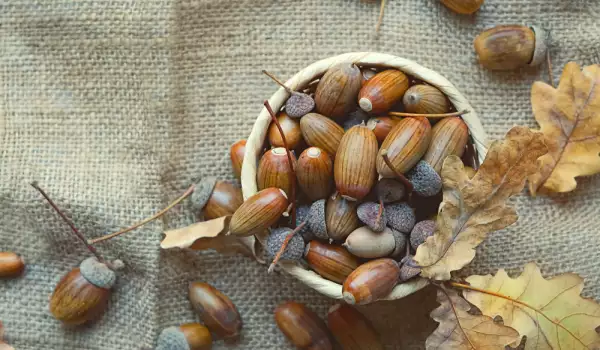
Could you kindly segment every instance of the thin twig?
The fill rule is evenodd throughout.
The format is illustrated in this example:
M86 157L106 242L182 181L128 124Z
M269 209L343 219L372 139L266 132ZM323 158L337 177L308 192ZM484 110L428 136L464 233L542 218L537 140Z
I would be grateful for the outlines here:
M553 87L555 87L553 75L553 68L551 60L550 52L550 48L548 48L546 54L547 67L548 71L548 76L550 84Z
M265 70L262 70L263 73L269 77L275 82L283 88L290 94L293 94L294 91L293 91L288 87L280 80L270 73Z
M48 202L51 206L59 215L69 226L78 239L82 241L89 251L95 256L98 261L102 263L106 263L105 259L101 256L95 248L89 244L85 238L78 230L74 225L58 207L49 197L45 192L45 191L40 188L36 182L29 184L36 189Z
M389 158L387 151L387 149L383 149L381 152L382 157L387 166L393 171L396 176L404 185L406 187L407 193L410 197L410 195L413 191L414 188L411 182L401 173L396 170Z
M148 218L125 229L104 236L89 240L88 243L91 244L95 244L115 237L133 230L142 226L151 221L155 220L163 215L176 205L192 194L195 188L195 184L186 190L186 192L165 208L157 213L153 216Z
M268 269L268 273L271 273L274 269L276 265L285 251L289 243L295 234L296 234L307 224L306 220L299 225L291 232L287 235L282 244L279 250L273 260Z
M388 112L388 115L398 117L417 117L438 118L442 118L454 116L460 116L464 114L469 113L469 110L462 110L464 111L460 111L440 114L420 114L416 113L396 112Z
M378 33L380 29L383 20L384 12L385 8L386 0L381 0L380 11L379 17L378 20L376 27L376 32Z
M294 229L296 225L296 175L291 154L285 135L281 126L279 122L268 101L269 100L265 100L264 105L271 117L272 121L276 126L280 134L287 155L288 163L290 170L290 174L291 190L290 199L292 207L291 210L291 224Z

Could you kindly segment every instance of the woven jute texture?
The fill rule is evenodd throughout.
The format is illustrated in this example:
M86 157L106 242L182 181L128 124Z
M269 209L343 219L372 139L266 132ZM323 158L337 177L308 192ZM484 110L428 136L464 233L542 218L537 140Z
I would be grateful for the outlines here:
M27 261L27 272L22 278L0 282L0 319L5 323L7 340L18 349L138 349L152 346L161 328L197 320L187 301L187 282L203 280L222 290L237 304L245 324L240 349L291 349L274 324L272 313L277 304L288 299L304 302L323 316L332 302L285 275L267 275L265 267L241 257L224 257L212 252L159 251L159 242L164 229L184 226L195 220L187 205L177 207L163 219L97 247L107 258L123 260L128 267L121 273L104 318L92 325L74 330L63 327L48 312L48 298L59 278L89 255L64 224L28 183L37 180L89 239L126 226L156 211L178 196L193 180L206 176L232 179L228 155L228 145L248 134L264 100L278 88L260 72L264 68L284 79L316 60L346 52L359 51L383 52L409 58L448 77L476 108L491 139L501 137L513 124L535 125L530 108L530 88L533 81L548 78L543 68L504 73L486 72L476 64L471 42L479 31L494 24L536 24L552 30L554 73L556 77L569 59L582 64L598 63L600 43L599 1L591 0L488 0L475 17L456 16L434 0L389 0L379 38L373 36L379 5L350 0L110 0L3 0L0 4L0 250L18 251ZM585 295L599 297L600 217L600 177L581 179L576 192L553 199L521 196L514 201L520 215L519 223L493 235L481 246L469 272L488 273L504 267L515 274L525 262L536 261L546 275L572 271L586 277ZM404 299L361 308L380 330L389 349L419 349L435 325L426 316L436 305L432 289ZM231 348L217 342L215 349Z

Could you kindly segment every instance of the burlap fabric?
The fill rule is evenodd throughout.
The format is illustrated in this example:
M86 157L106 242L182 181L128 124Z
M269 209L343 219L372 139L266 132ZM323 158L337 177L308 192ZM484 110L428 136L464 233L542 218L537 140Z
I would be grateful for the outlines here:
M236 1L150 0L78 0L5 0L0 3L0 158L0 249L20 252L29 263L24 278L0 282L0 319L5 323L7 338L17 349L138 349L152 346L161 328L196 320L185 295L188 281L204 280L224 291L238 306L245 322L241 349L285 349L290 347L274 325L272 313L278 303L290 299L306 303L323 316L333 302L286 276L266 274L266 268L243 258L207 253L158 251L162 230L192 223L193 218L187 205L179 207L160 221L97 247L105 256L125 260L127 267L120 277L107 314L95 325L74 330L64 328L48 314L48 298L59 278L89 255L28 183L37 179L88 238L98 236L150 215L181 193L193 180L208 175L232 179L227 152L230 144L248 134L264 100L278 88L259 71L267 69L284 79L317 59L352 51L380 51L412 59L445 75L466 95L477 110L490 137L499 138L514 124L533 125L529 96L532 81L546 78L545 69L528 69L512 73L491 73L475 64L471 40L486 26L503 23L534 23L553 30L555 76L569 59L584 64L597 63L600 44L599 2L594 0L488 0L476 17L458 17L433 0L389 1L379 39L373 36L379 6L352 0L240 0ZM600 247L598 206L600 202L599 177L583 179L575 192L557 199L520 197L515 201L520 215L519 224L495 234L481 246L470 271L484 274L502 267L516 273L525 262L536 261L547 275L572 271L587 277L586 295L600 297L598 262ZM436 305L432 290L401 300L362 308L381 331L390 349L420 349L427 334L436 326L426 316Z

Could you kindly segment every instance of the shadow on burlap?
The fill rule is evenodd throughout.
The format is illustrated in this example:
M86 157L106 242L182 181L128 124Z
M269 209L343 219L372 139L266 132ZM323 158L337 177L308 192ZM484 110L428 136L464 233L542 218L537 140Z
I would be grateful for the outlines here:
M323 316L333 302L286 276L266 274L265 268L242 257L224 257L212 252L159 252L159 243L163 229L184 226L194 221L187 206L180 206L162 220L97 247L106 257L123 259L128 267L122 274L106 315L97 324L74 331L63 328L48 314L48 298L59 278L89 255L28 183L37 179L87 237L95 237L128 225L158 210L184 190L193 180L208 175L232 180L227 151L230 144L248 135L263 101L278 88L259 72L265 68L284 79L316 60L349 51L381 51L412 59L445 75L469 98L491 138L499 138L514 124L534 126L529 99L531 82L546 78L544 69L502 73L484 71L475 64L471 41L483 28L499 23L532 23L551 29L556 46L553 50L556 77L569 59L582 64L597 63L600 32L598 1L488 0L476 17L458 17L432 0L389 1L379 39L372 34L379 6L348 0L137 1L5 0L0 7L0 110L2 134L0 173L0 249L21 252L29 264L26 275L20 279L0 282L0 319L5 323L8 340L18 349L138 349L151 346L161 328L196 320L185 295L188 281L208 281L229 295L239 307L245 323L240 349L291 349L274 324L271 313L278 303L290 299L305 302ZM490 273L501 267L516 273L525 262L536 261L547 275L572 271L587 277L585 295L600 297L598 268L598 177L581 180L576 192L558 199L519 197L515 202L521 217L517 225L493 235L481 246L469 272ZM361 308L382 332L389 349L418 349L435 326L426 316L436 305L432 289L402 300Z

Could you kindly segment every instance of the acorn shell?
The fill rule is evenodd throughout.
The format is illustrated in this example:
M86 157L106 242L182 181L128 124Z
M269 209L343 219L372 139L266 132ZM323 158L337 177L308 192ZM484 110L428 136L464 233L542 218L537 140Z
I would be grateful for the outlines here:
M367 127L373 131L380 145L384 141L387 136L392 129L398 122L400 120L390 117L376 117L368 120Z
M307 244L304 255L309 267L323 277L331 281L338 283L342 283L348 275L360 265L358 258L353 255L346 249L338 245L325 243L315 240Z
M298 349L315 350L332 350L333 346L326 325L322 319L305 305L295 302L290 301L279 305L274 312L276 324L282 332Z
M230 299L220 291L209 284L200 282L194 282L189 284L188 293L189 299L193 307L209 330L220 338L232 340L239 338L242 327L242 321L239 313L236 307Z
M363 77L359 68L353 62L342 62L328 69L319 82L314 96L317 112L333 119L340 120L346 117L348 113L355 104L355 99L362 85Z
M329 237L334 240L343 240L353 231L361 225L357 213L357 207L358 203L355 201L350 201L338 194L328 197L325 209L327 232Z
M210 220L224 216L231 215L240 207L243 202L242 190L239 187L224 181L217 181L213 189L212 193L203 209L203 215L205 220Z
M474 47L478 57L479 63L486 68L492 70L512 70L529 65L533 66L542 62L546 53L547 48L546 41L546 32L537 27L529 27L518 25L501 25L489 29L479 34L474 41Z
M309 113L300 119L300 126L303 137L307 144L321 149L331 156L335 157L340 142L344 134L344 129L334 121L318 113Z
M239 236L249 236L263 231L277 222L280 217L288 207L288 200L284 191L277 188L268 188L258 192L246 200L235 212L231 218L229 229L231 234Z
M333 305L328 312L328 326L335 338L342 347L343 350L384 350L380 337L372 325L365 316L351 306L342 303Z
M361 89L358 95L358 103L361 109L372 114L380 114L389 111L393 105L400 101L407 90L409 86L409 79L403 72L393 69L388 69L377 74L367 81Z
M373 132L365 126L360 125L353 127L345 133L340 143L334 164L334 175L337 191L348 200L360 200L368 194L375 183L377 174L375 166L378 146L377 140Z
M280 112L277 117L277 119L282 129L284 135L286 139L287 145L290 149L296 149L300 145L302 138L299 121L291 118L284 112ZM285 147L278 128L272 121L267 132L269 142L272 147Z
M388 258L381 259L373 260L363 264L353 271L344 282L342 291L344 301L351 305L355 304L360 305L367 304L379 300L388 296L399 281L400 269L397 262Z
M440 114L448 112L450 108L450 103L446 96L438 89L430 85L418 84L409 88L404 95L403 100L403 104L407 112L423 114Z
M382 157L382 150L387 150L388 156L396 171L404 173L410 169L422 158L430 144L431 136L431 126L427 118L421 117L412 117L403 119L395 125L384 141L376 158L377 170L381 177L395 177L394 171L387 166Z
M266 188L274 187L282 189L288 197L290 197L293 184L292 180L293 178L292 170L289 163L288 157L286 153L286 149L282 147L278 147L265 152L260 161L257 172L257 185L259 190L262 190ZM296 157L290 152L292 160L292 166L296 168Z
M212 350L212 337L208 329L203 325L196 323L189 323L176 327L174 326L166 328L161 332L157 340L156 350Z
M241 171L246 148L246 140L244 139L236 142L230 148L230 158L234 175L239 179L241 178Z
M301 154L298 160L298 165L296 169L296 173L299 185L302 190L308 197L312 201L325 198L331 194L333 186L332 178L333 176L333 162L328 154L317 147L310 147Z
M433 126L430 145L427 151L423 157L423 160L430 164L439 175L442 169L443 163L447 156L454 155L462 158L468 139L469 132L467 126L463 120L459 117L448 117L441 120Z
M0 278L13 278L18 276L22 274L25 268L24 260L18 255L12 252L0 252Z
M347 237L343 246L352 254L362 258L379 258L389 256L394 250L396 245L396 241L393 234L392 229L386 227L383 232L376 232L372 230L367 225L356 229Z
M479 9L483 4L485 0L440 0L442 4L458 14L472 14L479 10Z

